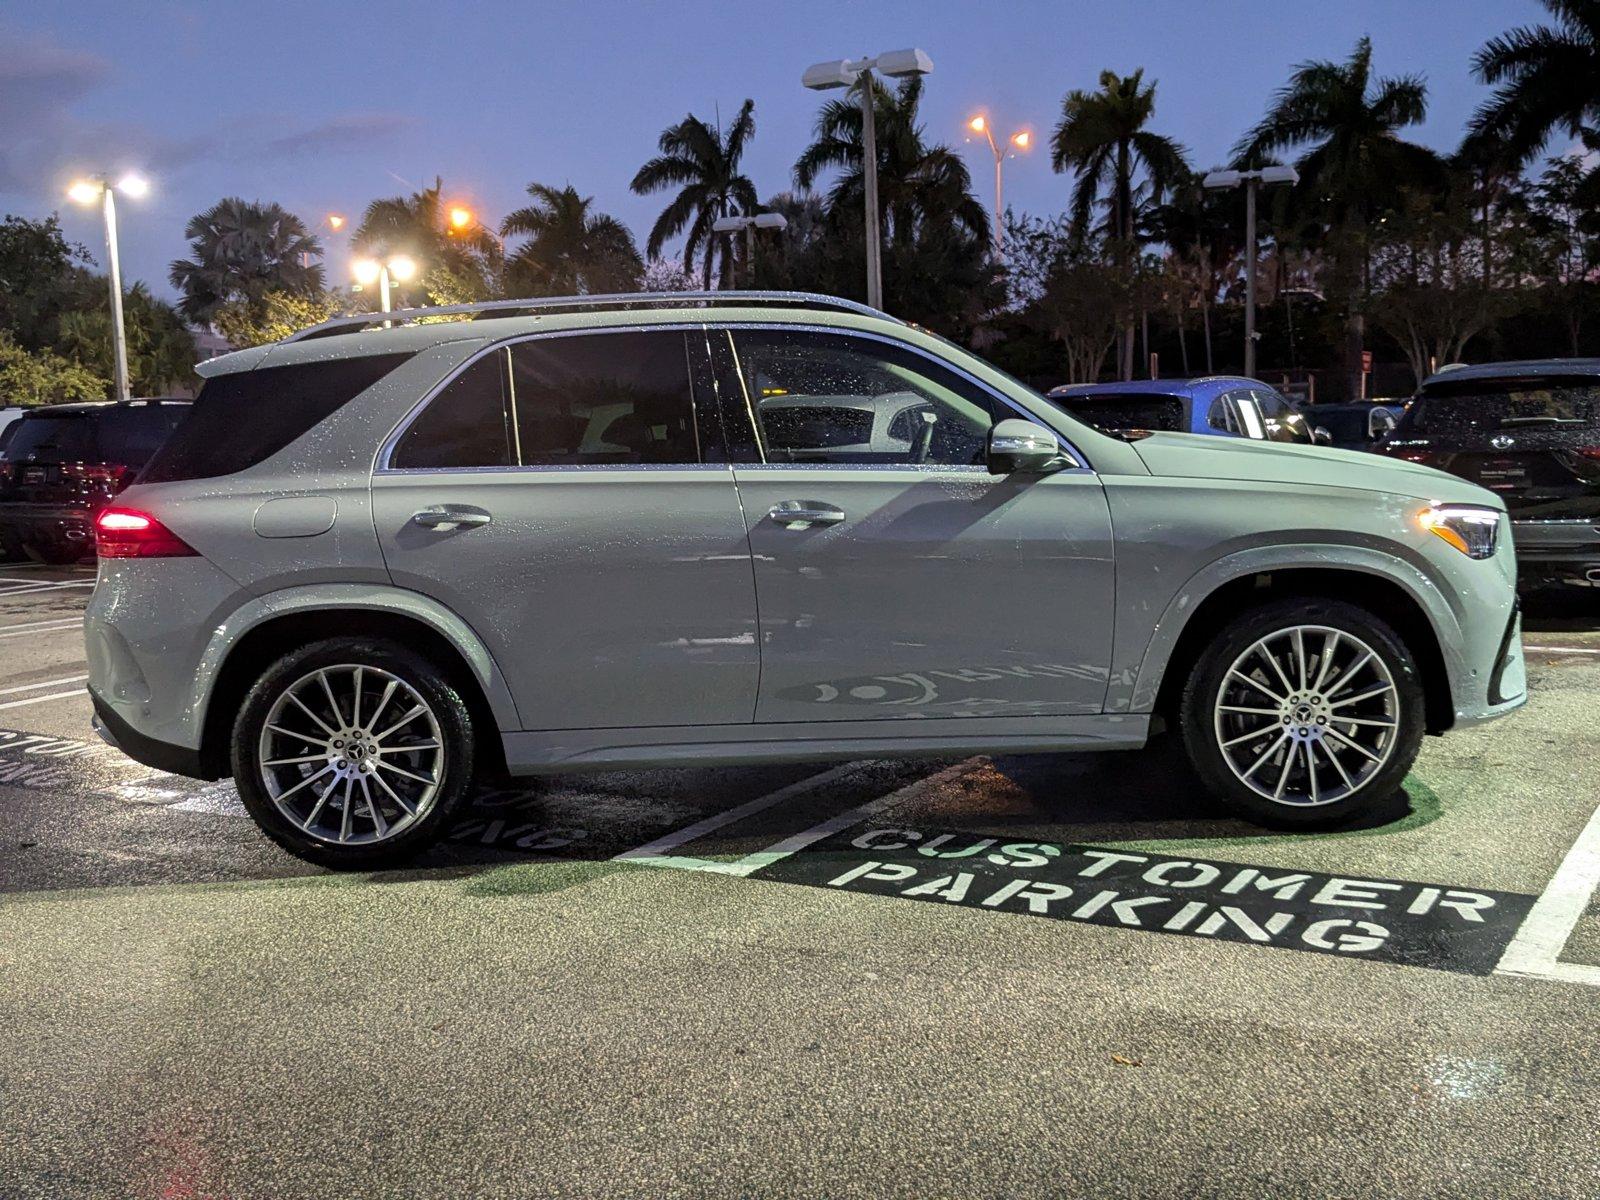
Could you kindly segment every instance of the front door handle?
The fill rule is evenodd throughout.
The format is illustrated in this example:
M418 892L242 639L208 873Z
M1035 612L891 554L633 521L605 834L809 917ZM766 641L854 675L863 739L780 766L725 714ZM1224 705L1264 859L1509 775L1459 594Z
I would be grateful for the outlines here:
M492 519L490 512L472 506L444 504L430 507L414 513L411 520L422 527L443 531L488 525Z
M791 500L779 503L770 510L768 516L775 522L787 528L805 528L815 525L830 525L843 522L847 515L840 509L821 501L805 500Z

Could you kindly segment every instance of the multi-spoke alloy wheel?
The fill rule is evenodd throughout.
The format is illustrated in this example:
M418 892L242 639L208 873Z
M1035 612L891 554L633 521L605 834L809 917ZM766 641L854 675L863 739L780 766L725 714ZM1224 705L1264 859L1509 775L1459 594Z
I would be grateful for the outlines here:
M387 671L356 664L342 664L313 670L284 689L271 707L260 736L259 768L263 785L280 812L308 835L330 842L362 844L386 840L402 832L427 812L437 795L445 764L445 750L437 717L415 688Z
M1208 637L1184 683L1178 710L1182 736L1191 761L1211 792L1254 821L1297 827L1334 824L1405 800L1399 787L1419 751L1426 720L1426 702L1411 650L1384 619L1357 605L1339 600L1284 598L1243 611Z
M1386 763L1394 747L1398 726L1397 693L1391 672L1373 648L1356 636L1328 626L1298 625L1257 640L1233 661L1214 708L1214 729L1224 760L1239 780L1274 803L1311 806L1337 802L1364 786Z
M396 642L372 637L331 638L291 652L266 669L247 694L235 721L232 743L234 777L247 808L265 831L289 851L327 866L361 868L398 863L437 840L468 793L474 769L473 721L466 702L436 662Z

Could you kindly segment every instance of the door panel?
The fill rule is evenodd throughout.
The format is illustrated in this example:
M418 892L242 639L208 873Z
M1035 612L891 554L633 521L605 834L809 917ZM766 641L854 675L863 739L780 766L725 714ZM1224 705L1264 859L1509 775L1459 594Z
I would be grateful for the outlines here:
M758 666L755 599L746 534L728 467L644 468L507 469L465 472L380 474L374 481L374 514L390 573L396 584L433 596L460 614L483 639L508 679L525 730L540 730L749 722L754 705ZM486 525L428 529L412 515L443 506L465 506L491 515Z
M763 666L756 720L766 722L942 717L1070 715L1101 712L1111 651L1113 564L1109 509L1097 476L1089 472L997 477L969 468L814 468L739 466L734 469L750 529L760 607ZM768 515L792 499L843 511L841 522L806 524Z
M389 467L373 477L374 515L389 571L396 584L432 595L460 613L483 639L506 676L525 731L749 723L759 675L755 594L746 531L730 466L711 464L724 456L720 420L691 384L690 361L704 358L704 332L655 328L528 337L494 349L458 373L397 436Z

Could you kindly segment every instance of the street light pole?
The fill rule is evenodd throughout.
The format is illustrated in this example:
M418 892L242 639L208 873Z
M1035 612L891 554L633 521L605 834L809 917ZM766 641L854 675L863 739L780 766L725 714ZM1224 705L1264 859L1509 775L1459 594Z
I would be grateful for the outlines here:
M836 60L812 65L802 74L802 85L809 89L858 88L863 120L862 145L865 203L864 228L867 304L882 309L881 229L879 209L878 164L876 143L874 69L888 77L898 78L928 74L932 69L931 59L921 49L912 49L888 52L859 60Z
M969 128L984 135L994 157L995 189L995 201L993 217L993 245L996 258L1003 257L1003 215L1004 211L1003 192L1003 162L1014 154L1008 147L1014 147L1018 150L1027 150L1031 141L1031 134L1025 130L1013 133L1007 140L1005 149L995 141L990 124L984 116L980 115L972 118L968 123Z
M109 298L113 332L114 382L117 399L124 400L131 398L120 265L120 260L114 192L119 189L136 198L145 195L150 185L140 175L129 173L113 184L108 177L102 175L74 182L68 189L68 198L85 206L99 200L101 206L107 250Z
M1201 183L1204 188L1212 190L1228 190L1243 185L1246 192L1246 293L1244 375L1254 377L1256 368L1257 193L1262 184L1297 183L1300 177L1293 167L1275 164L1252 170L1216 170L1207 174Z
M787 226L787 219L780 213L766 212L757 214L721 217L714 221L712 229L714 234L727 234L731 237L742 229L745 234L746 243L745 286L754 289L755 272L756 229L784 230Z
M102 206L107 247L111 314L113 326L115 381L118 399L125 400L132 398L128 369L125 325L114 195L114 189L109 185L102 188Z

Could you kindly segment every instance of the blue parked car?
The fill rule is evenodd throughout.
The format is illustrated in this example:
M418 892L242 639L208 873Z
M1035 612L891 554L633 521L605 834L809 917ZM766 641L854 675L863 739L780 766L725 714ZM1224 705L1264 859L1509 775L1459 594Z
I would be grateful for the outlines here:
M1210 376L1186 380L1163 379L1059 386L1047 392L1047 398L1065 411L1103 432L1121 436L1135 430L1183 432L1303 444L1316 443L1311 427L1282 394L1261 381L1239 376Z

